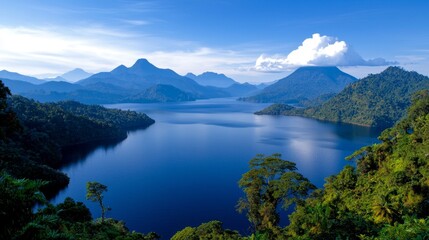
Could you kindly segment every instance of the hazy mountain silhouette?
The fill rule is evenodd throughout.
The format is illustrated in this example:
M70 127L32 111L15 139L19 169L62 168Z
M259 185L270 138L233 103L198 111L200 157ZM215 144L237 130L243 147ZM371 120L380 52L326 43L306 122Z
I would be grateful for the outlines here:
M4 78L7 79L14 80L18 80L34 84L40 84L46 82L44 81L34 77L27 76L14 72L10 72L6 70L2 70L1 72L0 70L0 79Z
M338 93L348 85L356 80L356 78L348 74L343 72L336 67L301 67L288 76L265 88L257 95L241 99L245 101L260 102L267 102L282 103L305 99L312 99L324 94L333 93Z
M80 68L76 68L59 76L67 81L72 82L76 82L83 79L90 77L92 74L87 72Z
M216 87L225 88L230 86L233 84L240 84L234 80L233 79L228 77L223 74L216 73L212 72L205 72L197 76L198 75L192 74L194 73L189 73L184 76L194 80L199 84L203 86L212 86Z

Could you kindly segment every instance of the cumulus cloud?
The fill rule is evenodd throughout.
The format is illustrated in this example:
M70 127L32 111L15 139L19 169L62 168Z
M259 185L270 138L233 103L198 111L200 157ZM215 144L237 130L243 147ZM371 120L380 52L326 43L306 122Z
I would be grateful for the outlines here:
M291 52L286 56L270 56L262 55L257 59L253 69L257 71L272 72L284 71L287 70L302 66L381 66L393 64L395 62L389 62L382 58L380 58L365 60L344 41L339 41L336 37L324 36L316 33L310 38L305 39L299 47Z

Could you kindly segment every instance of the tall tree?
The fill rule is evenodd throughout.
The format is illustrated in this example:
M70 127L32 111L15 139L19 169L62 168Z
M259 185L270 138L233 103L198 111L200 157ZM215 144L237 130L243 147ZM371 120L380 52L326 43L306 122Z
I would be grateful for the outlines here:
M103 197L104 199L103 193L107 191L107 186L97 182L87 182L86 186L87 190L86 199L87 199L94 202L98 202L100 206L101 210L101 214L102 222L104 222L105 214L107 211L111 210L110 208L105 206L103 202Z
M20 129L21 129L18 119L17 119L15 114L10 108L8 104L7 100L11 93L8 87L5 86L1 80L0 81L0 140L5 140L14 132Z
M241 198L237 205L237 209L240 213L246 210L248 218L256 232L266 232L274 234L279 234L279 229L278 225L280 220L278 210L278 206L280 203L283 209L288 209L292 203L298 203L307 196L309 191L316 188L307 178L297 172L296 164L290 161L282 160L280 154L274 154L270 156L266 156L259 154L249 162L250 166L250 170L241 177L239 185L245 193L245 198Z

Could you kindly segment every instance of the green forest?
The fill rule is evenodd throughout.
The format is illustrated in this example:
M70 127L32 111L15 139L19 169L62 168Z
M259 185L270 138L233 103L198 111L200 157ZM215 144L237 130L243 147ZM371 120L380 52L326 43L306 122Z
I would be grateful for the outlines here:
M263 110L256 112L256 114L281 115L294 115L314 118L327 121L348 123L367 126L377 127L383 129L393 126L395 123L406 115L406 110L411 104L412 95L417 91L425 89L429 89L429 78L415 72L406 71L398 67L390 67L378 74L371 74L364 78L352 83L334 97L327 95L324 103L318 106L310 106L322 101L315 99L313 103L304 103L304 105L311 105L307 108L298 108L288 107L283 104L274 104Z
M244 173L238 183L244 194L242 198L237 200L237 211L246 215L253 233L249 236L243 236L237 231L224 229L220 221L212 221L196 226L189 226L177 232L172 239L176 240L189 239L429 239L429 93L426 89L413 95L406 116L393 127L385 130L379 137L380 143L361 148L347 158L355 162L356 167L347 166L339 174L327 178L323 189L317 189L296 167L295 163L285 160L278 153L269 156L259 155L250 160L248 172ZM70 198L55 206L50 204L45 197L46 190L67 184L68 177L49 166L61 160L61 146L96 140L102 137L121 137L124 129L150 125L153 121L145 115L84 105L72 102L42 104L17 96L11 97L9 89L0 83L0 157L1 161L0 188L0 239L157 239L161 237L154 233L142 234L128 230L123 222L103 217L108 208L104 205L103 194L108 187L92 181L87 184L87 199L99 203L103 216L95 220L85 205ZM103 133L95 131L82 138L61 139L43 123L66 133L73 126L83 132L96 127L103 129ZM290 225L280 227L280 211L294 209L289 217ZM39 205L38 211L32 212L35 204Z
M76 102L70 101L54 103L41 103L19 96L11 96L11 91L0 82L0 114L1 118L0 127L0 169L18 178L23 178L48 181L42 188L43 192L49 196L54 195L58 190L67 186L69 179L66 175L56 170L63 164L62 149L85 143L103 141L113 139L123 139L127 137L127 131L138 128L145 128L155 122L146 115L141 113L109 109L99 106L84 105Z
M356 162L356 168L348 165L338 174L327 178L323 189L316 189L305 177L298 173L294 163L282 160L280 155L265 156L259 155L250 161L250 170L242 176L239 184L246 196L237 203L237 210L246 214L255 234L247 237L241 236L235 231L222 229L222 223L215 221L203 224L197 227L188 227L178 232L172 239L178 240L191 239L361 239L369 240L408 239L429 239L429 91L420 91L414 95L412 105L408 110L407 116L393 127L385 130L379 137L381 143L361 148L346 159ZM285 227L279 226L279 209L287 209L292 206L295 210L289 217L290 224Z

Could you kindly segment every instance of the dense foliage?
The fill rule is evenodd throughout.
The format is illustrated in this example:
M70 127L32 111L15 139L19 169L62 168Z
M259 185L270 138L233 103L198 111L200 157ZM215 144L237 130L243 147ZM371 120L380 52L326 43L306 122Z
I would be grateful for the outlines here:
M284 114L294 110L295 108L291 106L286 104L276 103L277 104L273 104L260 111L255 112L256 115L284 115Z
M257 95L239 99L245 101L256 102L287 103L299 101L303 101L316 98L324 94L337 93L341 91L345 87L357 79L343 72L336 67L301 67L288 76L269 86L264 89Z
M110 139L122 139L126 137L128 129L141 128L148 126L155 122L144 114L134 112L109 109L99 106L89 106L74 102L46 103L44 104L18 96L10 97L10 90L0 82L0 170L4 170L17 178L39 179L49 182L41 188L45 193L50 195L67 185L69 181L68 176L54 169L62 165L62 148L79 144Z
M228 229L223 229L221 221L212 221L210 222L201 224L200 226L194 228L192 227L187 227L180 231L175 234L170 240L197 240L214 239L219 240L226 239L231 240L242 239L240 235L237 231L233 231Z
M291 109L283 110L287 107L283 105L276 105L258 112L258 114L270 114L275 115L279 114L286 115L296 115L315 118L323 120L348 123L385 128L392 126L406 114L406 110L411 104L411 95L417 91L425 89L429 89L429 78L414 72L406 71L398 67L390 67L379 74L372 74L356 82L351 84L338 94L320 106L305 108L307 109Z
M51 105L55 105L68 112L80 117L84 117L96 122L109 125L109 126L119 128L123 130L139 129L147 127L155 122L145 114L127 110L127 111L116 109L108 109L99 105L87 105L83 104L73 101L63 101L56 103L51 103Z
M239 183L245 192L245 198L237 205L247 211L247 215L256 232L250 236L237 239L357 239L371 240L404 239L429 239L429 91L425 90L415 94L406 117L393 127L384 131L379 138L381 143L365 147L352 154L348 159L356 161L356 168L348 165L338 174L327 178L324 188L315 190L304 201L307 191L313 188L306 178L295 172L294 163L281 160L279 155L267 156L258 156L250 162L251 170L243 175ZM294 199L296 209L289 217L290 225L282 229L278 224L277 204L281 201L288 206ZM177 233L176 236L194 236L195 229L188 227ZM284 193L297 193L296 197ZM223 239L217 235L212 239ZM288 170L286 172L278 171L282 169Z
M122 240L145 240L160 239L156 233L143 234L135 232L131 232L125 227L124 223L113 219L106 219L105 221L93 220L89 210L82 202L76 202L70 198L66 198L64 202L56 206L48 204L44 196L38 189L44 184L43 182L24 179L16 179L3 172L0 176L0 239L29 240L46 240L50 239L54 240L85 240L94 239L103 240L107 239ZM35 203L41 204L37 213L33 213L33 207Z
M408 111L408 116L392 128L384 131L379 138L382 143L362 148L348 158L357 161L357 168L347 167L337 175L327 179L324 190L318 192L297 208L296 212L290 216L291 223L287 230L288 234L297 239L421 239L429 237L429 161L428 157L429 147L429 95L427 91L417 93L414 99L414 103Z
M307 199L307 193L315 188L308 180L296 171L295 164L281 159L279 154L268 156L258 155L250 161L250 170L241 177L239 184L245 194L238 204L238 209L245 211L255 233L248 237L241 237L237 231L225 230L219 221L208 222L196 227L187 227L175 234L172 239L365 239L429 239L429 91L424 90L416 93L411 99L412 103L405 117L393 127L384 131L379 138L381 143L365 147L355 152L348 159L356 162L356 167L347 166L338 174L327 179L323 189L314 190ZM33 214L32 209L35 203L46 203L43 195L39 190L47 182L17 179L3 172L0 177L0 239L158 239L157 235L153 233L146 235L129 231L122 222L110 219L103 221L93 221L88 209L81 203L77 203L70 199L57 206L48 205ZM33 145L33 140L49 141L49 135L43 132L37 135L33 132L28 133L29 126L16 124L18 120L10 109L6 101L0 102L0 114L12 117L1 119L15 124L8 125L2 122L0 144L1 166L15 176L25 173L37 176L50 173L54 170L36 162L40 155L49 153L49 143L46 151L37 148L45 145ZM279 227L279 213L280 207L288 208L293 203L296 210L289 216L290 224L284 228ZM0 96L9 96L9 90L0 84ZM19 136L34 137L27 144ZM102 193L105 189L103 185L93 193ZM28 169L24 164L33 164ZM26 144L28 150L19 144ZM30 168L31 174L25 171Z
M278 225L280 221L278 210L279 205L286 210L294 203L299 203L305 197L311 189L317 188L310 183L308 179L296 172L296 164L289 161L282 160L280 154L275 154L270 156L258 155L249 162L250 170L241 177L239 185L245 193L245 198L240 199L237 205L238 212L246 212L249 221L256 232L265 233L271 237L275 237L281 235L281 230Z

